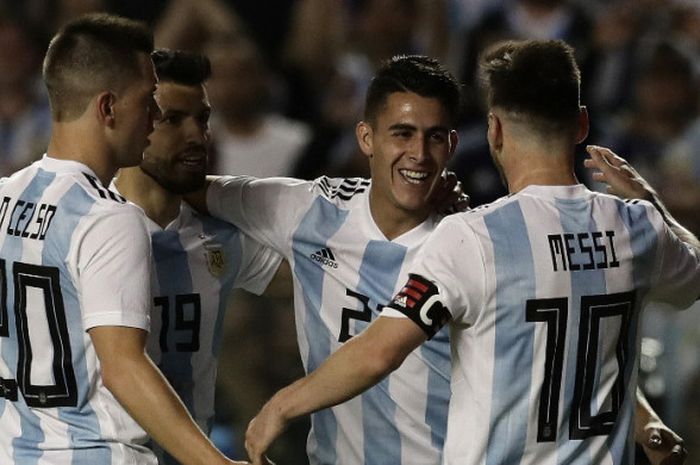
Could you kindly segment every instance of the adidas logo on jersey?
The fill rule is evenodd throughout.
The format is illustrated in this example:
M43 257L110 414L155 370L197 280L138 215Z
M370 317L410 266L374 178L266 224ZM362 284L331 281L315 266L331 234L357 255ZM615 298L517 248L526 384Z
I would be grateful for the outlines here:
M338 264L335 260L335 257L333 253L330 248L326 247L317 251L310 255L310 258L315 261L320 263L321 265L328 266L334 268L338 268Z

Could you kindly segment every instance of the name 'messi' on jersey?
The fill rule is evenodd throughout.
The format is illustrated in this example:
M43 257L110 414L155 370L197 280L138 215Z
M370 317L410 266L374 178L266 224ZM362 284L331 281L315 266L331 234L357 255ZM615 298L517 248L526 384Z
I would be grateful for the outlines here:
M57 208L55 205L43 203L39 204L5 196L0 202L0 229L6 227L6 232L8 236L20 237L38 240L44 240L56 212Z
M615 231L608 231L590 231L577 233L551 234L547 236L551 256L553 271L578 271L609 268L616 268L620 266L614 245Z

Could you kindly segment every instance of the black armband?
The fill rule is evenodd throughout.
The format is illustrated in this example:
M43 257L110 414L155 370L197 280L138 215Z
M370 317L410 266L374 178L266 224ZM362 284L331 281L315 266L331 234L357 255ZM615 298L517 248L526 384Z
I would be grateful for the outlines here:
M422 276L414 274L409 274L409 279L405 286L401 289L388 306L404 314L420 327L427 335L430 340L450 319L451 315L449 311L439 300L439 291L436 285Z

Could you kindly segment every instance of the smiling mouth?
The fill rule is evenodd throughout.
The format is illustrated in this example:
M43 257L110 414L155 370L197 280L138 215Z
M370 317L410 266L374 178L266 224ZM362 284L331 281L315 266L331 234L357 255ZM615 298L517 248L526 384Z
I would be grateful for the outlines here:
M400 169L399 172L406 181L412 184L418 185L422 183L429 177L429 173L424 171L417 171L405 169Z
M197 152L191 152L179 158L178 162L185 166L190 167L199 167L205 164L207 157L205 153Z

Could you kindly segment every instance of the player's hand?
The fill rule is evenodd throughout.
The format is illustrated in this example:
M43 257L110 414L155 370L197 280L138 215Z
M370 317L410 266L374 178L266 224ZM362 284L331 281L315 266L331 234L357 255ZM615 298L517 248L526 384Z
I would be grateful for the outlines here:
M467 210L469 205L469 196L464 193L461 183L454 172L444 170L431 196L430 201L436 212L447 215Z
M650 200L654 197L655 192L645 179L641 177L637 171L623 158L606 148L597 146L587 146L586 149L590 155L589 159L584 160L584 166L592 171L592 179L599 182L607 184L607 191L611 194L630 199L636 198Z
M644 428L643 437L637 440L642 446L646 456L652 465L683 465L687 456L687 451L684 446L682 438L660 421L650 421Z
M271 444L284 430L286 425L283 419L275 411L268 402L261 410L256 417L252 419L247 428L245 439L245 447L249 457L253 465L269 465L273 463L264 455Z

